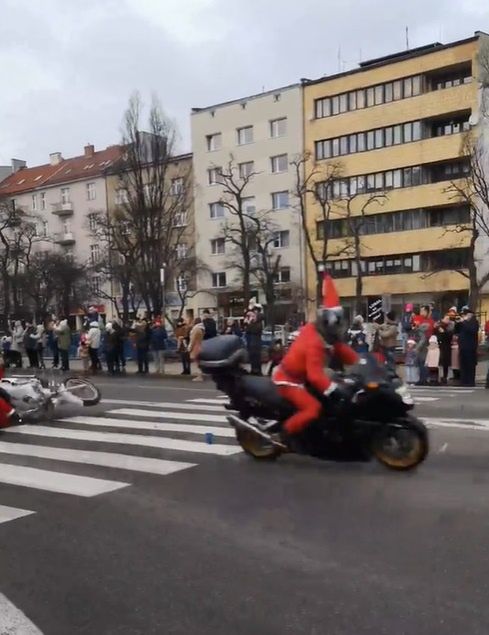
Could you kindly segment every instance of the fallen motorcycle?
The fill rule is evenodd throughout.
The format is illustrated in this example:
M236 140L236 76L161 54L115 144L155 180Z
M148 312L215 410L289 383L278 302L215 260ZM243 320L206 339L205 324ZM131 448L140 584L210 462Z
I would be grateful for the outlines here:
M339 377L350 397L329 405L327 411L294 442L293 451L323 459L348 461L367 460L373 457L386 467L395 470L409 470L420 464L427 456L429 449L428 433L424 424L411 413L413 401L404 384L397 378L390 377L387 370L373 356L367 355L350 372ZM231 399L225 408L238 412L227 415L227 420L235 429L237 439L245 453L259 460L271 460L292 449L283 444L279 434L285 421L294 412L294 407L281 397L270 378L251 376L243 367L247 355L239 337L227 335L203 341L198 363L203 372L211 375L217 387Z
M85 378L72 376L67 378L53 379L33 377L19 377L3 378L0 382L0 395L4 391L21 421L34 421L48 419L62 414L65 409L73 410L80 407L97 405L102 397L98 388L91 382Z

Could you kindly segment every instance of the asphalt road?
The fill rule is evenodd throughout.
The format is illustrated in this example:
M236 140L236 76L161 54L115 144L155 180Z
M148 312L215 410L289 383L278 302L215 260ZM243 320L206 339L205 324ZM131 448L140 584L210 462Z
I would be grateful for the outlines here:
M324 463L303 457L287 456L272 464L256 464L235 449L232 437L216 435L214 445L207 446L201 431L221 427L219 404L189 401L218 398L210 383L196 384L178 379L156 380L100 378L105 403L82 414L101 418L90 423L74 420L56 424L40 435L3 432L0 441L0 635L43 633L47 635L105 634L266 635L354 635L390 633L416 635L487 635L489 631L487 592L489 505L489 418L486 413L489 396L484 390L423 389L414 391L418 413L431 425L432 451L426 463L414 473L396 475L375 464ZM128 461L127 456L157 459L144 471ZM11 484L25 477L14 466L35 469L28 484ZM81 463L73 461L74 455L42 456L48 446L48 452L75 450ZM125 455L125 463L107 467L108 456ZM35 512L10 521L11 509ZM106 493L87 495L97 486ZM52 483L45 472L57 476ZM64 487L65 494L50 490Z

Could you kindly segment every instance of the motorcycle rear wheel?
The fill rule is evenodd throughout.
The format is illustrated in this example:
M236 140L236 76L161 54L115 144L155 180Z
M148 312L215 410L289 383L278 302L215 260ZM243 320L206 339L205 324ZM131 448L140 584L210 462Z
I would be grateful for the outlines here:
M99 403L101 399L101 392L94 384L85 378L73 376L74 377L68 377L64 382L66 389L75 396L82 400L84 406L93 406Z
M385 426L374 439L372 446L372 452L374 456L381 464L390 469L398 471L407 471L414 468L424 461L429 451L428 435L423 425L421 424L414 426L392 425Z
M256 460L265 461L277 460L281 453L280 449L275 446L268 444L257 435L248 430L238 429L240 430L236 430L236 437L238 442L245 453Z

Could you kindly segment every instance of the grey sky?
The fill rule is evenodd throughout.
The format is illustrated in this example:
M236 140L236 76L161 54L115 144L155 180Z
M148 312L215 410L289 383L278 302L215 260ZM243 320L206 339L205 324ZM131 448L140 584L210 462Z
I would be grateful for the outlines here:
M440 39L445 42L471 36L476 29L489 31L489 3L485 0L316 0L129 0L0 0L0 164L9 163L11 157L27 159L29 165L46 162L49 152L60 151L66 156L78 155L88 140L100 148L120 141L120 121L130 93L137 88L147 102L152 92L157 93L167 114L177 121L181 135L181 150L189 150L189 108L208 105L298 81L302 77L313 78L338 71L338 51L341 47L342 70L350 69L359 61L405 48L405 25L408 29L411 48Z

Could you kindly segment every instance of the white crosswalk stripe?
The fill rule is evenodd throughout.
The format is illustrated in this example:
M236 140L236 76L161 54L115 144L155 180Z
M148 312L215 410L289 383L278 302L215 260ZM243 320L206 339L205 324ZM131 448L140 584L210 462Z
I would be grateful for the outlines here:
M456 399L467 396L474 393L479 388L471 388L452 386L410 386L409 389L415 402L419 404L434 402L447 399Z
M64 495L89 497L116 491L131 485L130 473L142 473L159 476L166 476L198 466L199 462L191 459L197 457L226 457L241 453L241 448L234 441L234 431L226 422L224 406L226 399L216 400L212 403L174 402L132 402L120 399L104 401L117 406L130 406L107 411L97 416L76 416L45 424L29 424L3 429L0 438L0 484ZM0 504L0 525L36 513L35 509L16 508ZM97 477L76 474L76 466L99 467ZM121 480L109 478L113 470L123 470L126 474ZM60 462L71 466L68 473L53 463ZM108 478L100 478L101 468L109 470ZM37 461L34 467L28 465L29 459ZM24 464L12 463L16 459ZM151 456L144 455L151 450ZM220 438L224 442L214 442Z

